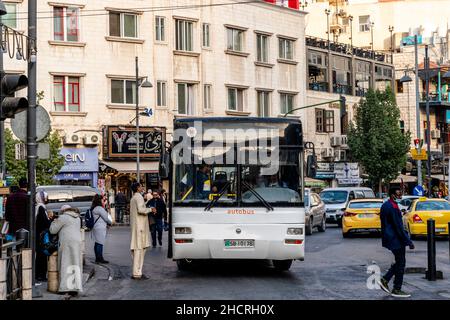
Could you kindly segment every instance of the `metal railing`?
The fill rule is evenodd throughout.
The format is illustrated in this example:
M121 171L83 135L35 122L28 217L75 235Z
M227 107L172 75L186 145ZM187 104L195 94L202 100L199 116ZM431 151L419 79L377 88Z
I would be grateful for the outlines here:
M0 267L4 269L0 271L0 280L4 280L6 283L6 294L4 293L0 300L3 298L7 300L13 300L22 299L22 257L21 250L25 244L25 240L21 240L10 242L4 242L4 238L0 238L0 263ZM0 283L1 286L5 284Z

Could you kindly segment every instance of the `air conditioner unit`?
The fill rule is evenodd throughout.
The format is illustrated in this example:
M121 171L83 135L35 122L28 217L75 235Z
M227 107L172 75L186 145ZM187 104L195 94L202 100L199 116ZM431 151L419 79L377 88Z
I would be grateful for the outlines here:
M83 144L86 145L98 145L100 142L100 135L96 133L92 134L87 134L87 135L83 137Z
M431 130L431 138L434 139L440 139L441 135L441 134L440 130Z
M330 158L334 157L334 150L331 148L324 148L321 150L321 154L322 158Z
M340 136L335 136L330 138L330 143L332 147L340 146L341 144L341 140Z
M348 144L348 140L347 135L342 135L341 137L340 135L341 141L341 145L343 146L347 146Z
M334 155L335 159L335 161L347 161L347 154L346 150L336 150Z
M77 134L69 134L63 137L63 143L66 145L75 145L81 143L81 137Z

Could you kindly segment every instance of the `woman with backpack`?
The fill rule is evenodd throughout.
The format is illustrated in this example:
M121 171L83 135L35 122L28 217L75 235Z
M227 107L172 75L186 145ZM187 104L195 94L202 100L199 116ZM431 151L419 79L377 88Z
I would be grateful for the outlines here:
M47 256L44 252L44 248L42 247L41 236L42 233L50 228L50 226L53 216L53 212L48 212L46 208L46 204L48 201L48 195L45 191L41 191L36 194L36 206L35 210L36 218L36 261L35 265L36 269L35 273L35 277L38 282L45 281L47 280Z
M111 225L112 221L109 216L108 212L105 210L105 206L106 200L104 196L96 194L93 199L91 207L92 214L94 219L94 224L92 230L92 234L95 243L94 248L95 255L96 259L96 263L101 263L105 264L109 263L103 256L103 251L104 245L106 238L107 227Z

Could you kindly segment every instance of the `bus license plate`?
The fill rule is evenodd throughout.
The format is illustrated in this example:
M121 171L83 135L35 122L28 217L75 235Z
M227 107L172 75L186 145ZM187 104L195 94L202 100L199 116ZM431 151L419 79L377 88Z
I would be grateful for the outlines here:
M250 240L246 239L240 240L226 239L225 241L224 239L225 248L254 248L254 246L255 240Z

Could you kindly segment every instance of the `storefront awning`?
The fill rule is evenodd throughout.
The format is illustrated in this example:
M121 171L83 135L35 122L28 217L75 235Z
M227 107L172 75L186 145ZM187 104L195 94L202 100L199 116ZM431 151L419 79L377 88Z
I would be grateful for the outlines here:
M394 180L390 182L393 183L412 183L417 182L417 177L415 176L405 175L401 174Z
M136 162L132 161L120 161L116 162L110 161L106 161L102 160L101 162L100 160L100 166L103 164L113 169L114 169L120 173L136 173ZM157 161L140 161L140 172L143 173L155 173L159 172L159 162Z

